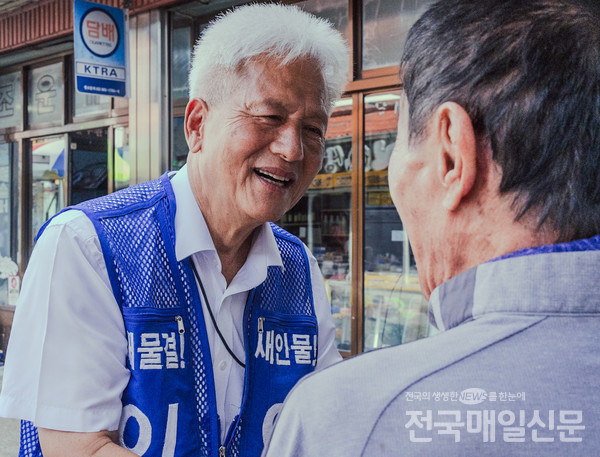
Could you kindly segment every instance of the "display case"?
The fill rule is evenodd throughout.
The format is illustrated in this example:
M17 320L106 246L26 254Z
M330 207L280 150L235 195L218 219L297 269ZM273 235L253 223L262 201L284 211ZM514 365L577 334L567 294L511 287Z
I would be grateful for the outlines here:
M336 187L332 187L327 189L311 188L294 209L286 214L280 222L282 226L305 242L316 258L324 278L326 288L332 309L332 313L336 327L336 341L339 351L349 351L351 342L351 262L351 225L350 202L351 198L349 186Z

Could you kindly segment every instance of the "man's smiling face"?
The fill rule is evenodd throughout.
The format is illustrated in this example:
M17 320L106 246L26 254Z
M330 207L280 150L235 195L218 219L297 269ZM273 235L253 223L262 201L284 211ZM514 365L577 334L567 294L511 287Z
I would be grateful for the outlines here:
M220 103L206 108L199 126L201 142L196 163L203 188L211 190L213 211L219 208L233 218L232 223L255 225L277 220L299 200L321 167L324 147L324 138L328 120L328 103L326 89L318 66L312 60L304 58L283 66L271 61L256 61L248 64L238 77L238 86Z

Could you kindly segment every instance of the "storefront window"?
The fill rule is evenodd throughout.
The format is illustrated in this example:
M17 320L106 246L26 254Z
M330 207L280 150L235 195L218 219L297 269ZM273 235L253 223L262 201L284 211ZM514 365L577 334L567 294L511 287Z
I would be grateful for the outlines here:
M350 351L351 347L351 230L352 136L351 122L352 116L352 102L350 98L338 101L329 122L326 138L324 158L322 168L303 197L296 206L283 216L279 223L284 228L297 236L306 243L317 259L325 280L326 289L330 300L336 328L336 340L337 348L342 351Z
M130 184L130 169L129 146L129 128L120 126L114 128L113 134L114 136L113 166L114 170L114 192L128 187Z
M426 302L420 291L415 262L401 221L392 202L388 186L388 164L396 140L398 102L401 92L389 92L365 96L364 101L364 127L365 131L364 154L365 183L364 246L363 260L364 270L364 335L363 346L365 351L407 342L426 336L429 328Z
M395 65L399 64L404 42L411 26L425 10L432 0L363 0L363 54L362 70L366 70Z
M63 112L63 101L64 97L63 82L63 63L59 62L54 64L32 69L29 73L28 108L29 126L52 125L62 125L64 113Z
M51 217L62 209L65 205L64 184L66 147L64 135L55 136L31 140L32 162L32 235L34 240L41 226Z
M108 194L108 155L107 128L102 128L72 132L69 137L70 145L70 203L75 204Z
M9 144L5 143L0 143L0 257L10 256L11 224L11 203L12 199L11 166Z
M22 99L21 76L21 72L16 72L4 75L0 75L0 128L21 127L22 109Z
M171 138L171 145L170 170L178 170L186 163L188 151L184 130L184 114L188 99L189 86L188 77L191 63L193 22L190 17L174 13L172 21L171 46L171 77L172 81L171 90L172 109Z
M312 13L319 17L326 19L342 34L347 43L349 43L348 30L348 0L306 0L295 4L297 6L308 12Z
M173 100L183 99L187 101L188 95L188 78L191 55L191 31L192 23L190 19L178 15L174 21L174 27L172 31L172 64L171 69L172 81L172 96Z
M172 128L173 129L172 136L172 159L171 170L178 170L186 164L187 156L189 151L184 129L184 117L173 117Z
M90 117L107 116L109 112L110 108L111 97L102 95L86 93L81 93L74 89L74 110L73 117Z
M17 274L17 266L12 257L11 247L13 236L13 213L12 204L14 197L13 186L14 188L12 168L11 145L7 143L0 143L0 305L4 306L9 304L8 288L8 282L11 278L10 277Z

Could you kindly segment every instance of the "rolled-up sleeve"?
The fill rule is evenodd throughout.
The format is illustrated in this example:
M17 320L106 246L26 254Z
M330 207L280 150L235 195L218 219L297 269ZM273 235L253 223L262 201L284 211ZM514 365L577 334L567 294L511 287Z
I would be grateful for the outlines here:
M79 211L67 211L53 220L36 244L23 279L23 285L15 313L7 353L3 386L0 398L0 415L32 421L36 426L63 431L89 432L118 429L121 412L121 396L129 380L130 374L126 367L127 343L122 316L112 292L100 245L91 221Z

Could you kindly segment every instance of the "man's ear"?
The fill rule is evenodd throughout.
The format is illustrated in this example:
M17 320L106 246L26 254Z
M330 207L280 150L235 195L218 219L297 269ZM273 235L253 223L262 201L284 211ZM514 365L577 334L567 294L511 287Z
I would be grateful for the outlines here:
M190 152L195 153L200 151L202 147L204 126L208 110L208 105L203 99L197 98L193 98L188 103L186 107L184 126L186 139Z
M438 176L445 190L443 205L447 210L452 211L456 210L465 196L473 189L477 172L477 146L476 137L470 117L463 107L453 102L444 102L436 111L434 120L440 146L438 158Z

